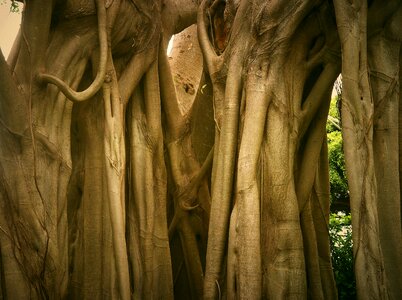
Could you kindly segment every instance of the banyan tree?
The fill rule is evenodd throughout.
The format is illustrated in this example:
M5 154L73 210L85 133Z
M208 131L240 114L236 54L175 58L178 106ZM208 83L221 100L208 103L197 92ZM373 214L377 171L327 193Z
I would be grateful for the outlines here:
M25 0L21 28L8 58L0 57L0 299L337 299L337 294L331 262L328 229L329 207L329 178L325 127L334 80L341 74L343 83L341 118L352 214L354 265L359 299L398 299L402 294L401 177L401 129L402 2L398 0L291 0ZM173 52L167 56L167 45L174 34Z

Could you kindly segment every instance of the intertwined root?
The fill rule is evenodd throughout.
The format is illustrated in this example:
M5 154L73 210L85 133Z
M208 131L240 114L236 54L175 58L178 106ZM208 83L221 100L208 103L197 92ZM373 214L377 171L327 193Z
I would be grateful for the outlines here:
M166 55L166 41L172 33L192 21L196 15L174 1L101 1L81 7L82 1L69 1L65 8L58 0L52 5L43 0L27 2L20 38L11 59L13 76L8 72L5 60L0 57L0 72L7 77L0 84L2 103L0 131L0 196L2 200L0 243L0 296L15 298L101 298L173 298L176 290L193 298L299 298L336 299L336 294L330 259L327 227L329 207L327 151L325 141L325 126L332 86L343 62L344 86L342 120L353 217L355 257L358 291L362 297L374 296L382 299L399 294L401 257L400 221L398 105L400 94L400 3L392 0L382 7L379 1L339 1L252 1L206 0L201 2L198 15L198 36L208 74L205 81L213 99L214 142L199 137L192 126L193 108L182 110ZM184 89L200 101L204 86L196 93L186 85ZM198 144L204 144L205 159L198 160ZM213 109L199 113L201 121Z
M267 7L263 4L247 7L240 3L224 50L212 40L221 35L207 32L216 30L207 18L208 12L213 15L216 2L209 7L209 1L203 1L199 11L198 24L199 39L214 88L214 101L216 128L215 152L212 181L212 199L206 270L204 285L204 297L208 299L216 298L220 291L219 287L226 286L227 298L248 297L255 298L293 294L302 296L307 292L306 280L318 282L317 294L330 296L331 292L322 290L335 287L333 277L325 274L314 279L314 275L306 275L305 261L311 262L317 260L317 242L314 238L310 243L305 239L321 227L310 223L302 226L299 215L310 210L305 208L305 203L310 203L317 168L325 133L325 122L329 104L329 95L334 81L339 72L339 67L326 52L334 46L333 35L327 27L318 30L314 20L308 17L314 5L309 1L298 7ZM327 258L325 263L316 265L318 269L330 265L329 248L320 247L320 255ZM329 12L326 5L318 9L319 19ZM326 35L326 43L318 43L313 40L319 35ZM292 86L293 76L299 76L303 84ZM308 39L299 39L306 31L311 35ZM287 18L275 11L288 11ZM227 82L221 86L222 78ZM307 249L303 250L304 239ZM271 277L273 273L282 275Z

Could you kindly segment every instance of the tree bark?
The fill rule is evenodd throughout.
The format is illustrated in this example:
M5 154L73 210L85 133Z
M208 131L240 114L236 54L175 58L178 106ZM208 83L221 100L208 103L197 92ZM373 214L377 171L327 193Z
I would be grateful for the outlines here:
M342 51L342 76L343 80L342 109L342 123L346 163L350 192L353 233L353 244L356 281L359 300L371 298L380 299L388 299L389 293L386 287L387 283L386 275L384 271L384 259L380 243L379 219L378 210L377 188L378 184L375 172L375 161L373 145L373 122L374 114L373 99L369 81L367 54L367 4L363 1L353 1L349 4L345 1L334 2Z
M164 299L230 299L293 298L336 299L337 295L331 264L328 229L329 215L329 177L325 127L332 87L342 64L343 86L342 123L351 200L355 268L359 299L398 299L401 283L401 234L400 143L401 1L330 1L144 0L80 1L26 2L20 34L8 63L0 56L0 299L59 299L63 298ZM166 56L167 40L179 33L172 57Z

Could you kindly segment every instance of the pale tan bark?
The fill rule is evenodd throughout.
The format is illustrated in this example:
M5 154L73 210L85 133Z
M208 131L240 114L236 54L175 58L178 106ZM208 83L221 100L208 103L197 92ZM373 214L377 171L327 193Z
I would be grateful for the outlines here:
M129 105L130 115L128 119L131 144L129 146L130 168L130 195L128 205L129 247L132 264L132 272L139 275L134 276L133 286L137 287L134 298L139 299L147 296L153 298L173 298L172 279L170 264L170 254L167 228L166 209L167 193L166 188L166 168L164 163L161 122L161 105L159 93L158 62L154 61L146 75L144 93L138 86Z
M197 95L195 89L191 92L186 87L198 88L200 82L202 70L200 68L202 60L200 50L190 42L196 42L195 27L190 27L180 34L170 62L164 52L165 46L160 53L159 67L161 87L162 103L164 110L167 132L165 136L167 150L169 158L169 169L173 182L172 192L173 204L173 215L169 224L169 238L171 242L171 247L174 247L174 238L177 232L180 240L183 255L182 259L173 256L171 261L182 260L185 266L184 270L187 276L189 291L192 299L201 299L203 294L203 267L205 248L210 210L210 199L206 175L212 163L212 152L201 166L196 157L192 144L190 121L192 114L189 110ZM187 58L193 61L193 66L185 74L183 67L189 62L180 62ZM180 270L174 272L175 277L180 275ZM182 64L180 68L175 68L178 64ZM175 71L171 73L171 66ZM181 297L180 293L176 296Z
M220 278L225 276L221 268L223 247L220 241L226 239L225 231L229 229L227 268L227 297L234 298L283 297L288 294L304 298L307 291L302 234L299 216L299 206L294 179L294 156L301 138L310 134L308 128L320 105L320 99L327 95L338 72L338 66L330 55L324 59L326 51L334 45L333 36L328 35L328 44L319 46L312 51L295 32L298 26L305 26L308 33L321 34L314 24L302 21L314 4L307 2L300 7L284 7L280 4L263 7L264 13L272 14L272 19L261 17L260 23L240 26L242 20L253 15L253 9L258 10L258 3L253 4L252 8L246 9L241 4L234 19L231 35L226 48L220 56L203 28L207 22L203 14L199 13L199 39L213 84L216 131L215 146L218 152L225 153L225 140L237 139L239 153L235 157L236 172L233 179L240 193L236 194L229 190L234 204L233 210L225 207L228 201L212 197L211 227L216 225L213 220L214 206L219 207L220 227L214 227L215 231L210 231L207 259L207 267L204 293L210 297L216 297L222 284ZM246 50L243 72L247 74L250 85L242 82L242 96L238 91L236 103L229 92L232 53L238 56ZM229 186L222 176L232 169L226 169L216 153L212 177L212 191L224 196L223 186ZM321 137L312 137L319 140L318 151L306 160L306 166L317 164L324 132L325 117L321 117ZM291 85L293 76L298 76L302 83L306 80L318 80L311 90L306 87L307 98L302 100L304 84ZM323 60L326 64L323 72L315 79L308 78L309 73ZM231 123L235 117L239 123L238 132L229 134L225 130L225 124ZM256 42L245 33L247 26L263 33ZM308 197L313 186L314 176L307 176L312 179L300 185ZM334 287L333 276L327 285L328 278L319 283L318 289ZM240 117L227 113L228 104L231 99ZM262 160L263 169L257 171L254 167L258 162L261 151L264 153ZM261 61L260 68L249 69L251 64L247 59ZM260 142L256 133L265 126L264 143ZM285 61L288 47L295 50L289 61ZM225 221L227 209L231 210L231 218L228 225ZM273 12L288 12L293 18L287 18ZM211 272L208 268L208 259L216 264ZM252 113L248 112L253 103L259 108ZM265 118L264 103L271 103ZM294 72L290 75L285 72L286 67ZM276 59L271 59L265 49L271 49L270 55ZM226 79L226 91L221 85ZM324 5L321 13L328 13ZM258 250L261 246L262 262ZM257 92L252 89L254 85L258 86ZM249 41L250 48L243 49ZM325 115L325 110L316 114ZM260 214L262 225L257 219ZM308 166L303 171L308 174ZM279 82L275 82L279 78L284 78ZM305 151L310 155L310 148ZM255 233L261 228L261 233Z
M358 299L388 299L387 281L384 269L384 260L380 242L377 189L377 180L375 172L373 141L373 121L374 115L373 98L369 81L367 54L367 4L363 1L336 1L335 7L338 29L342 50L342 83L343 87L342 98L342 123L346 163L350 193L353 233L354 260Z
M260 241L260 217L261 213L260 204L261 198L259 186L258 167L261 146L264 136L265 122L270 99L267 95L267 78L268 74L267 65L262 66L257 63L255 63L249 72L249 76L246 85L244 121L243 128L241 135L241 143L237 160L237 178L235 191L236 195L236 201L231 215L236 214L235 220L231 220L234 224L234 241L228 243L234 243L234 251L236 262L236 267L233 271L236 278L236 285L238 285L238 295L241 299L249 297L255 299L261 298L262 276ZM230 254L227 259L230 261Z
M399 114L398 73L400 78L400 3L390 0L384 7L374 0L368 10L362 1L335 1L337 28L332 3L327 1L203 1L199 11L197 33L207 71L203 70L194 27L183 33L171 69L165 52L167 39L194 22L199 1L187 0L146 1L74 1L27 2L20 39L10 60L10 71L1 56L0 65L0 132L0 298L56 299L65 297L88 299L113 298L119 299L226 298L272 299L293 298L335 299L336 293L330 259L328 233L328 164L324 140L328 98L332 84L339 72L339 34L343 50L344 104L343 123L351 189L356 268L359 297L396 298L400 284L400 229L400 202L397 119ZM50 74L60 88L73 99L74 91L86 91L85 102L72 104L57 87L37 80L37 74ZM178 58L182 53L187 62L182 64Z
M399 55L401 41L395 39L389 27L395 21L392 16L398 4L390 2L390 9L386 10L389 14L384 16L383 20L389 20L385 28L370 28L373 35L368 37L368 61L370 69L369 74L370 83L374 105L373 146L377 184L377 195L380 241L383 254L385 271L388 281L388 286L390 299L398 299L401 291L402 281L402 235L399 224L401 207L399 176L399 161L398 120L399 102L398 89ZM370 19L382 20L373 11L374 16L369 15Z
M112 229L108 200L107 181L106 176L104 150L104 122L98 117L104 113L103 97L99 95L85 103L74 105L72 127L73 172L69 186L68 204L69 234L69 268L70 272L69 285L69 297L87 299L100 298L104 293L111 297L119 297L118 288L116 287Z

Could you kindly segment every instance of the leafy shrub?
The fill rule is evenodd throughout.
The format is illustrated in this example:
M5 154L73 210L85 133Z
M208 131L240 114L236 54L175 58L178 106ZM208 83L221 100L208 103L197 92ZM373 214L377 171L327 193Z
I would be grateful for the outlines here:
M327 134L328 144L328 155L330 172L331 204L335 202L348 202L349 195L348 190L348 186L346 178L345 161L344 159L342 135L340 131L332 131Z
M330 179L330 187L331 211L336 211L340 210L349 211L349 197L348 186L346 176L345 161L343 149L343 142L341 130L341 124L339 112L337 105L339 97L337 96L331 99L328 119L326 127L328 146L328 152Z
M351 215L339 211L336 213L331 213L330 218L329 231L330 237L331 255L335 278L338 290L338 296L340 300L347 299L356 299L356 288L353 264L353 260ZM331 211L342 209L349 210L349 198L348 185L346 177L345 162L339 110L337 106L342 94L342 83L339 77L335 85L338 95L331 100L328 119L326 128L327 132L330 185Z
M340 300L347 299L356 299L356 286L353 267L353 254L352 245L353 247L352 237L351 214L347 215L341 211L337 213L332 213L330 216L329 230L332 262L334 271L335 278L338 290L338 296Z

